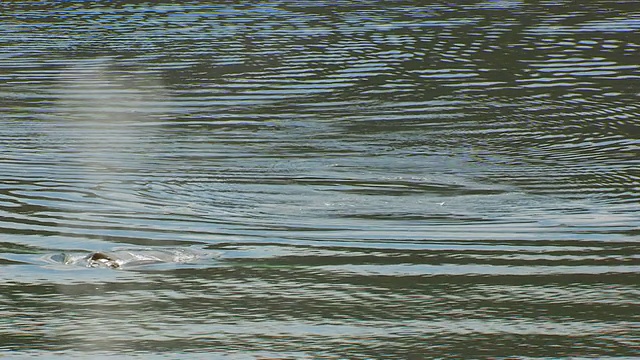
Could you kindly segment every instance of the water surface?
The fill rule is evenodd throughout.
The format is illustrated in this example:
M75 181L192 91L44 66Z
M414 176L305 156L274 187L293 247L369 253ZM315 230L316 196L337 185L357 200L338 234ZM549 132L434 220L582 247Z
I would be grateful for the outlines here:
M634 2L553 2L487 1L417 6L411 2L279 2L213 5L207 2L47 2L13 1L0 3L0 351L7 356L115 357L324 358L580 358L632 358L639 349L640 121L640 15ZM199 254L193 257L161 256L158 261L115 269L87 267L80 259L94 252Z

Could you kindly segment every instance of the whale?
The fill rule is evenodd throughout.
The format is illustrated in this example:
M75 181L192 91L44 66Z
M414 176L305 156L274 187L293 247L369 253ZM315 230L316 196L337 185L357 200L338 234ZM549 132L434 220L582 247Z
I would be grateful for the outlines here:
M120 267L121 265L117 258L111 256L107 254L100 252L96 252L86 256L84 260L86 260L89 267L104 267L111 268L115 269Z
M118 248L107 251L73 252L64 252L45 256L43 260L51 264L83 267L90 268L121 269L132 268L157 264L192 264L216 257L217 253L198 250L191 248Z

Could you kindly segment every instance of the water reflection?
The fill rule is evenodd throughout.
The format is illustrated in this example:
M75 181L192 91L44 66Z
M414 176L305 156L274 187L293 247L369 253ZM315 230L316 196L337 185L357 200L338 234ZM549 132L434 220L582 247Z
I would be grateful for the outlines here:
M561 357L632 357L637 346L638 250L638 80L637 42L631 35L638 27L632 2L579 4L499 1L433 5L311 2L252 4L100 2L10 2L0 3L0 123L0 314L0 348L18 356L107 356L115 353L163 357L200 356L204 352L225 356L302 358ZM82 262L66 265L61 253L78 257L133 248L132 256L171 249L208 255L194 262L170 261L115 269L86 267Z

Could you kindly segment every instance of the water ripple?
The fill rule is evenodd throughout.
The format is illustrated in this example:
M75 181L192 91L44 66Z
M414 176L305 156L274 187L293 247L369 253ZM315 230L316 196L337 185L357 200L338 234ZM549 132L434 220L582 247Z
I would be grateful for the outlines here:
M0 2L0 280L0 348L18 356L101 356L188 357L216 351L221 356L300 358L359 358L632 357L637 353L638 244L639 159L638 42L630 35L639 28L633 1L588 3L500 1L422 5L305 1L256 4L97 2ZM186 250L208 255L192 263L177 259L114 269L86 267L83 259L97 252L120 256Z

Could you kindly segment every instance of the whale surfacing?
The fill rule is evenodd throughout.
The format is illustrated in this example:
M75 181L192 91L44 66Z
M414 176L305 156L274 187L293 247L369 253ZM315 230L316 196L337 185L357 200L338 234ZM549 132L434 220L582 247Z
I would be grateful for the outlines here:
M106 267L115 269L121 267L117 260L105 254L100 252L96 252L87 256L88 267Z
M135 268L147 265L162 264L191 264L202 263L203 261L217 257L218 253L190 248L120 248L109 251L99 251L88 253L61 253L44 256L42 259L48 263L53 264L70 265L93 268L120 269Z

